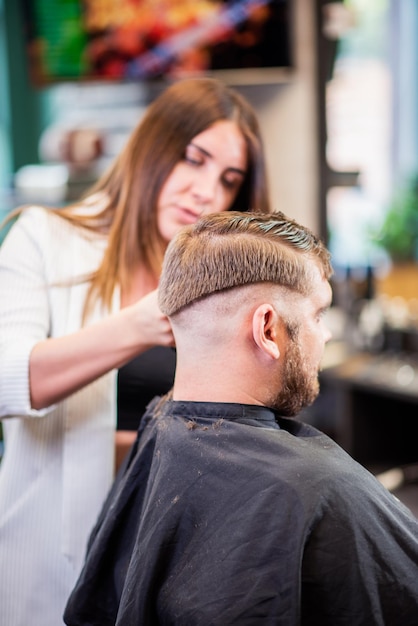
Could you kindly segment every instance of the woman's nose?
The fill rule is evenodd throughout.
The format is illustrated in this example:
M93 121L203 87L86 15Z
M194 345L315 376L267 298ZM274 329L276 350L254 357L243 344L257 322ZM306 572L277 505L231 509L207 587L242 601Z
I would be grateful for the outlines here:
M206 175L202 175L194 182L193 189L193 193L196 198L201 202L207 203L213 201L216 193L217 180L216 177L206 173Z

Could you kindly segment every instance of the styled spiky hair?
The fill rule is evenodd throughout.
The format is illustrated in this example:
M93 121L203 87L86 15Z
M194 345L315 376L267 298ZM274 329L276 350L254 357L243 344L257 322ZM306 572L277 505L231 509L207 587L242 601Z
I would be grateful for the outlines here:
M159 289L159 306L167 316L171 316L193 302L216 292L250 284L265 282L274 283L303 294L309 294L312 288L313 264L320 268L324 278L328 279L332 273L329 253L322 242L310 230L279 212L270 214L223 212L202 217L194 225L185 228L170 242L165 255Z

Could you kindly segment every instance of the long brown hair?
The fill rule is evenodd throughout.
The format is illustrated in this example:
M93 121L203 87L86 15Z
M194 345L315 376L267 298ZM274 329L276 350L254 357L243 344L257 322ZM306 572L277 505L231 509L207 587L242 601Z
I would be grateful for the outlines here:
M186 148L192 139L219 120L233 120L241 130L246 142L248 153L248 169L238 195L230 210L269 212L269 201L265 162L261 135L256 115L251 105L235 90L214 78L195 78L182 80L171 85L149 106L144 116L132 133L126 145L109 169L88 192L84 199L98 192L105 200L104 207L93 219L82 211L83 205L79 203L60 209L56 212L73 223L93 231L103 232L108 235L108 245L101 264L92 277L86 304L86 309L98 298L109 308L115 287L119 284L122 289L130 289L131 269L142 265L155 276L159 276L166 244L161 238L157 225L157 202L162 187L175 165L184 157Z

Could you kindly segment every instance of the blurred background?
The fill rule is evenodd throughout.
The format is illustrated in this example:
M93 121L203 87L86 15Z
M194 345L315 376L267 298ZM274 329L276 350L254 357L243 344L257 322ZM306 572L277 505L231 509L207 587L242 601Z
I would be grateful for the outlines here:
M273 206L309 226L330 246L335 272L333 279L334 300L329 319L334 337L326 352L321 376L322 394L303 417L327 432L361 462L377 473L398 466L403 470L397 486L410 506L418 508L416 423L418 419L418 151L417 60L418 4L413 0L272 0L237 0L233 2L201 0L0 0L0 219L19 204L36 202L59 206L74 200L94 181L116 155L148 105L164 86L180 77L201 72L216 75L241 91L257 109L265 141ZM0 244L7 231L1 230Z

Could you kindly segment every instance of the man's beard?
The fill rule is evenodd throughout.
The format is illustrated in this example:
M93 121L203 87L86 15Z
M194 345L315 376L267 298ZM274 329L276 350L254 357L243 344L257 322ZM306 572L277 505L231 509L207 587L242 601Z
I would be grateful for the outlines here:
M272 400L272 407L282 415L292 417L298 414L302 408L306 407L312 404L319 394L319 387L318 372L307 371L297 339L292 338L289 342L289 345L285 355L283 369L280 374L280 390Z

